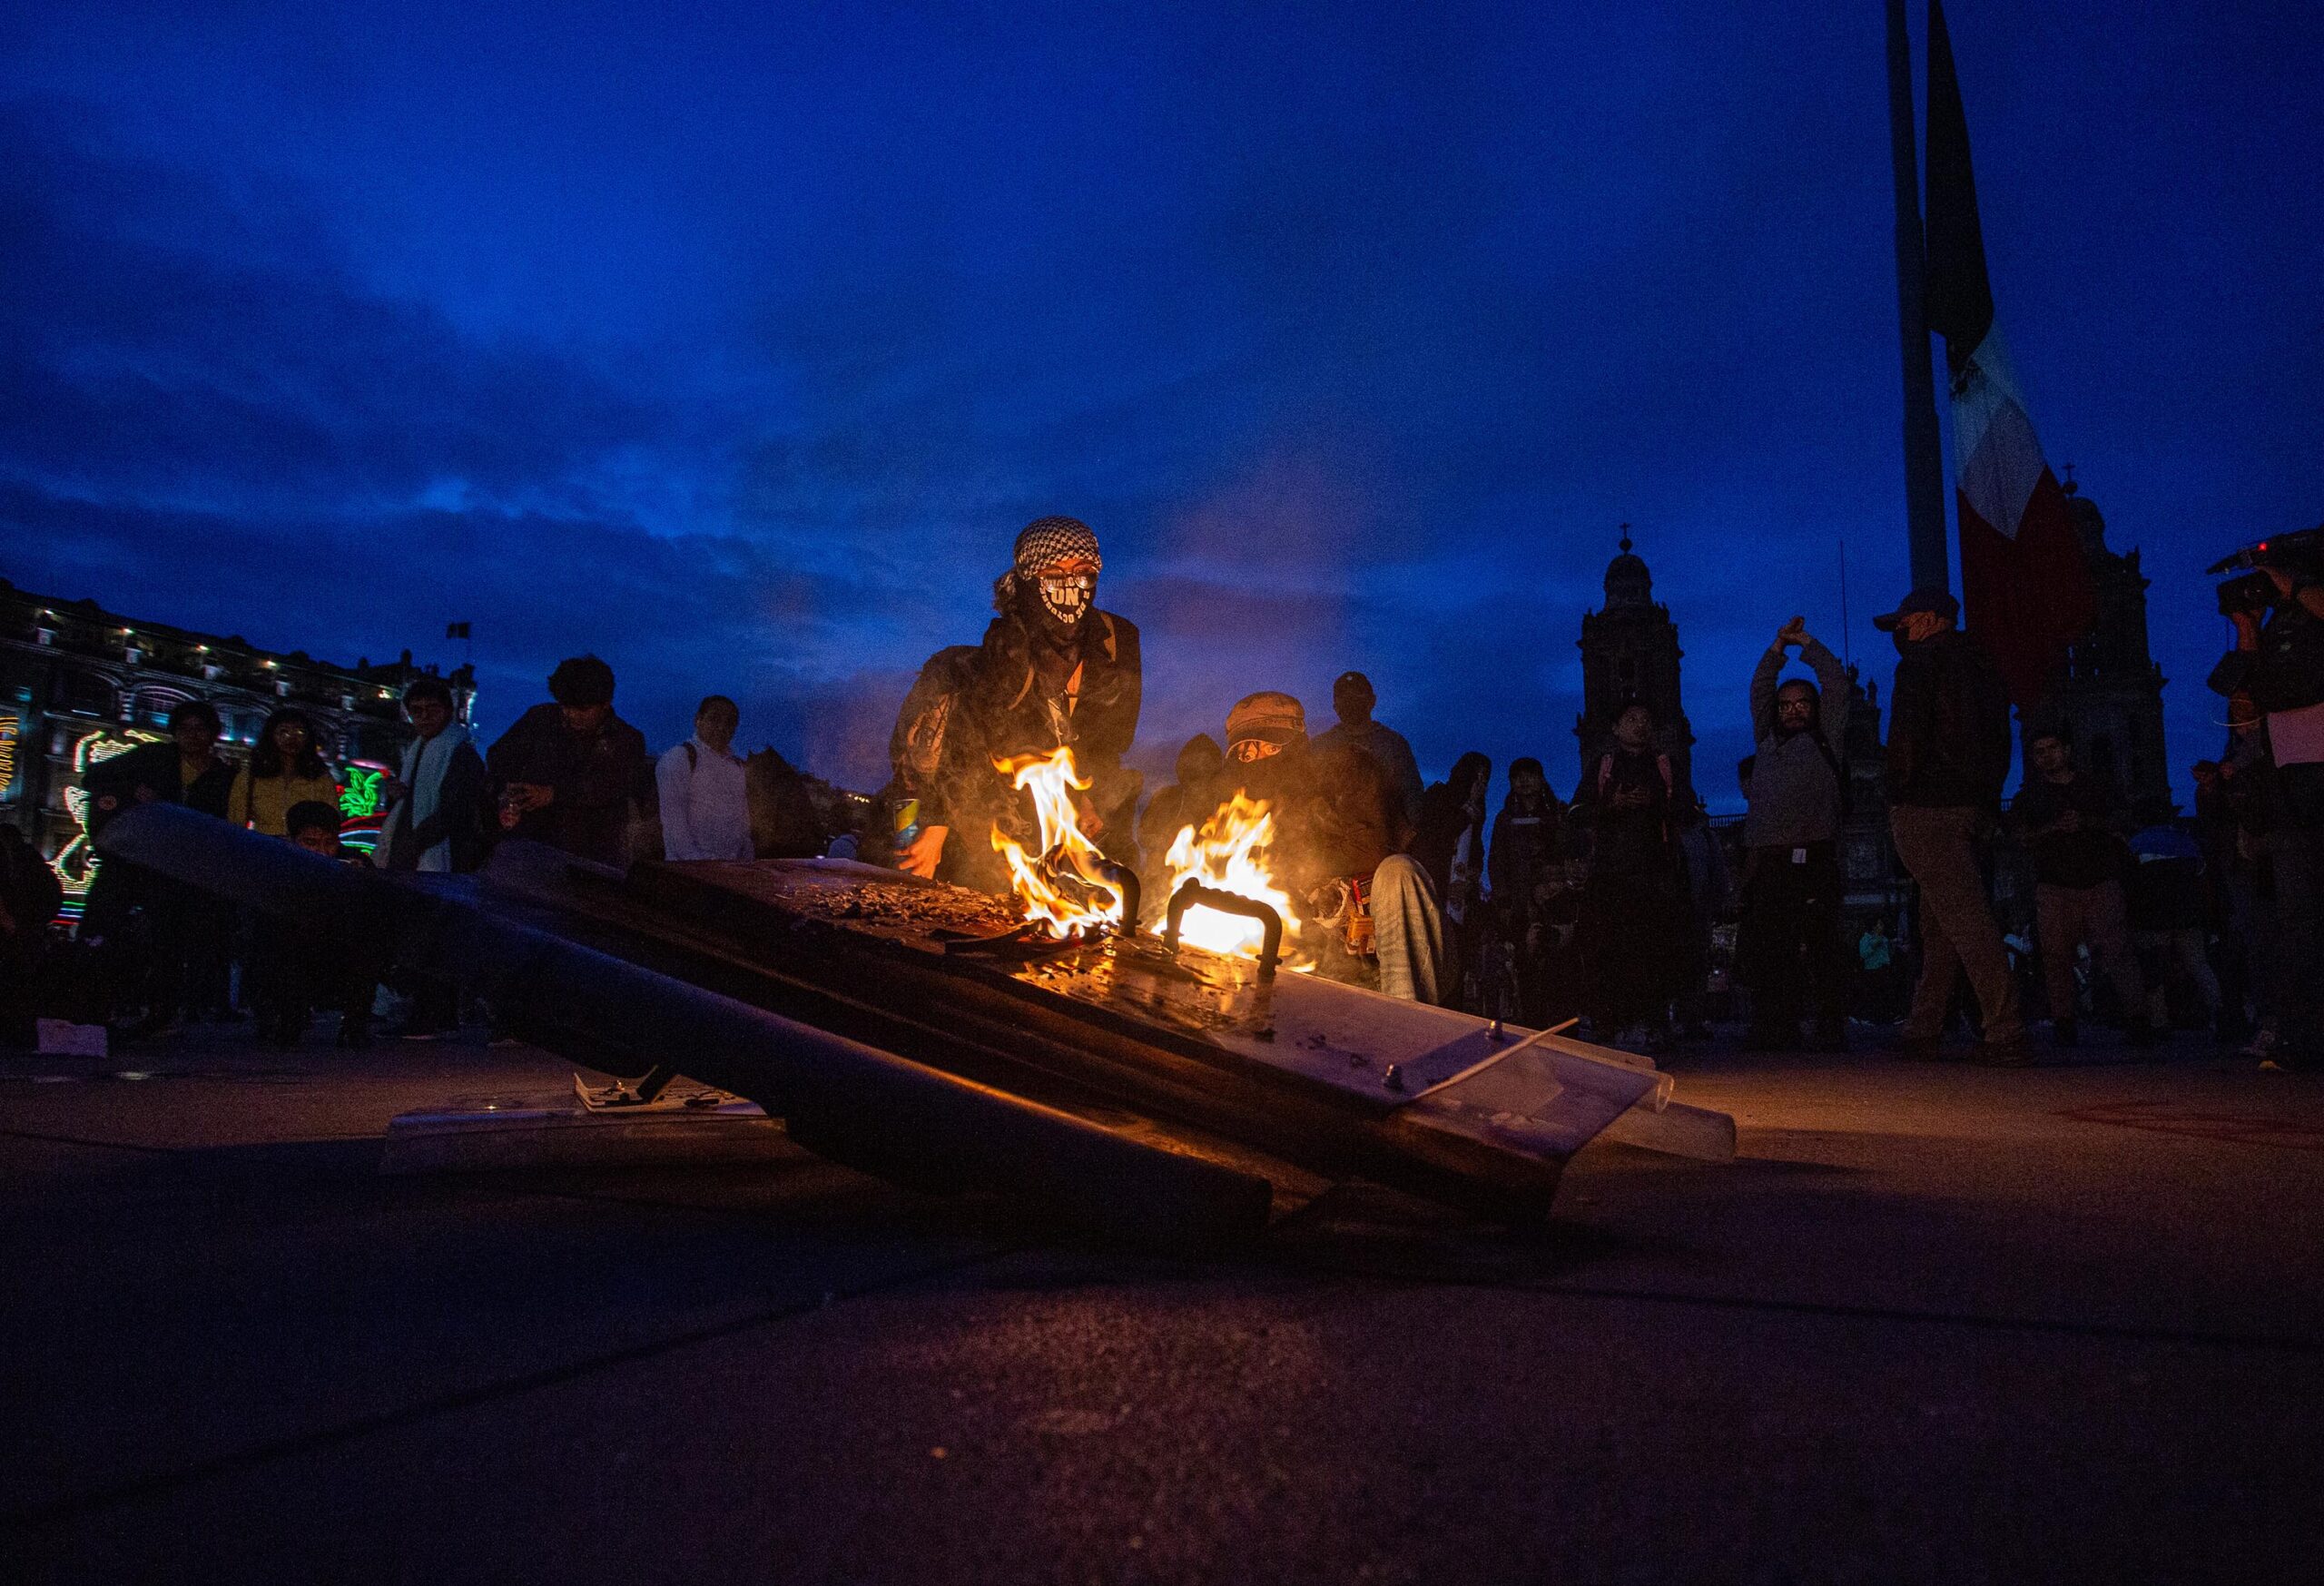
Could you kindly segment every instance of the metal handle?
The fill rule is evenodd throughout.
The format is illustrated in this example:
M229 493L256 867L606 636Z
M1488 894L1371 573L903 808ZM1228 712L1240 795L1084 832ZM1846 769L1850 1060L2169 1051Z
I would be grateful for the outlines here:
M1198 881L1189 880L1173 895L1167 911L1164 939L1166 948L1174 953L1178 950L1181 923L1188 907L1198 906L1257 921L1263 927L1263 941L1257 974L1263 981L1275 975L1284 928L1280 914L1267 903L1244 895L1206 886Z

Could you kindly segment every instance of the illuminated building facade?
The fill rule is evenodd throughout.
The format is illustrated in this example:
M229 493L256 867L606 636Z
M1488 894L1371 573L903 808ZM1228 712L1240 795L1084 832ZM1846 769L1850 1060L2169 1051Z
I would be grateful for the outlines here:
M245 756L270 711L295 706L314 722L323 753L342 773L343 840L359 849L377 840L379 781L409 737L399 706L402 686L422 673L408 651L395 663L345 667L314 660L303 652L268 652L239 637L202 634L109 612L90 600L68 602L24 591L0 578L0 818L18 826L58 869L68 888L67 913L74 913L90 875L82 779L89 766L141 744L164 738L170 712L185 700L205 699L218 710L226 729L221 753L236 761ZM465 666L448 675L462 722L470 720L474 698L473 673Z

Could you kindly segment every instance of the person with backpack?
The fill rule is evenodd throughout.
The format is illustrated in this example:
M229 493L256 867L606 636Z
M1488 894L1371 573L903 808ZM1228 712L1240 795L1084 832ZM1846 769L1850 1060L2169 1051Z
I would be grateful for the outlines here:
M744 763L730 748L739 725L739 707L732 699L714 694L703 699L695 714L694 737L663 754L657 764L656 776L665 857L671 860L747 860L754 856Z
M1681 979L1685 900L1677 838L1680 793L1669 757L1655 747L1653 714L1644 703L1630 703L1617 715L1612 727L1613 744L1589 763L1568 820L1591 836L1579 926L1594 1039L1614 1045L1639 1029L1647 1051L1666 1052L1670 1047L1669 1004Z
M1778 632L1750 678L1749 701L1755 746L1747 794L1743 901L1738 956L1742 982L1751 992L1750 1045L1764 1050L1795 1050L1800 1043L1803 1012L1812 1012L1816 1050L1844 1050L1849 960L1839 923L1845 884L1837 844L1846 811L1846 783L1839 758L1852 699L1850 680L1840 660L1794 616ZM1777 681L1794 648L1815 676Z
M1906 1056L1937 1057L1955 983L1965 970L1984 1022L1976 1060L1998 1067L2024 1067L2035 1060L2027 1046L2015 982L1986 890L1979 855L1997 825L2001 795L2011 763L2010 704L2002 675L1987 653L1956 626L1960 605L1939 587L1912 591L1894 612L1874 618L1876 627L1891 635L1901 656L1892 683L1886 764L1892 839L1898 859L1918 887L1922 962L1899 1048Z

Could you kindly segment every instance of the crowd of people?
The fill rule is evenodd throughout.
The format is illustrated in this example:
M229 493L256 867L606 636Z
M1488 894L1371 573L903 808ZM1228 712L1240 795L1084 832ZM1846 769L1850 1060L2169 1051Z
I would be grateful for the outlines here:
M2173 1023L2201 1023L2279 1067L2319 1060L2318 891L2324 869L2324 587L2293 566L2271 566L2211 684L2230 702L2229 749L2196 766L2192 821L2162 805L2126 811L2112 783L2081 771L2062 731L2034 731L2012 799L2012 701L1945 591L1917 590L1876 621L1898 648L1886 729L1885 819L1913 901L1901 916L1849 921L1841 842L1853 813L1845 752L1854 679L1797 616L1780 627L1748 682L1752 752L1738 769L1747 807L1733 862L1642 700L1623 704L1564 800L1537 757L1515 759L1499 811L1489 810L1492 762L1471 752L1428 784L1406 738L1379 719L1372 680L1351 670L1333 686L1334 725L1314 734L1302 701L1279 688L1250 692L1177 753L1174 780L1150 793L1126 762L1143 701L1139 629L1096 602L1102 553L1086 524L1050 517L1022 530L981 642L939 649L920 671L891 734L891 777L865 832L823 832L798 812L797 777L771 753L735 754L740 707L724 694L703 699L689 738L654 759L642 732L615 714L614 671L594 655L562 661L537 704L481 753L441 679L415 679L402 701L413 734L384 785L389 814L368 857L340 851L337 775L313 723L295 708L274 712L242 765L221 756L218 712L197 699L176 709L168 738L94 765L85 783L94 834L137 803L169 800L334 859L441 875L477 870L498 840L521 837L609 867L645 855L694 862L836 851L923 876L1006 892L990 831L1032 841L1033 813L999 768L1018 756L1076 751L1078 823L1111 860L1143 873L1150 914L1166 907L1170 846L1241 808L1270 815L1269 869L1297 905L1298 948L1328 977L1535 1027L1574 1018L1599 1040L1656 1051L1709 1033L1712 1013L1738 1013L1756 1048L1840 1050L1854 1015L1902 1013L1898 1049L2014 1067L2037 1060L2029 1012L2045 1016L2048 1043L2069 1049L2102 1017L2142 1048ZM340 1045L366 1044L381 973L314 962L300 940L133 864L103 863L87 900L76 953L102 969L87 999L135 1036L193 1019L254 1019L262 1041L295 1045L332 1009ZM56 900L54 876L13 830L0 827L0 963L9 973L0 1037L23 1040ZM454 1029L464 1010L452 986L399 981L394 1035L425 1039ZM2010 931L1994 904L1993 839L2009 832L2032 871L2031 936ZM1731 921L1737 1009L1711 1004L1714 938Z
M770 822L754 820L745 762L731 751L741 712L730 697L704 699L692 738L650 761L643 734L614 713L615 675L606 661L587 655L561 662L547 680L551 699L528 710L481 754L445 680L430 675L411 681L400 702L412 735L380 786L388 808L374 847L364 854L342 844L341 770L330 761L313 720L295 707L272 712L241 765L221 754L222 721L214 705L194 699L174 708L166 741L141 745L93 765L84 784L93 838L130 808L157 801L180 804L334 861L403 872L455 874L477 871L504 836L539 841L583 860L617 866L643 854L682 859L751 859ZM194 888L125 861L101 861L69 952L53 927L64 898L60 881L14 825L0 825L0 1044L28 1044L40 1015L111 1026L119 1039L154 1038L190 1021L252 1023L260 1045L294 1047L310 1038L319 1014L337 1016L332 1038L343 1049L371 1044L373 1010L384 1000L399 1010L389 1036L430 1039L456 1029L463 1011L457 988L381 966L356 965L260 915L247 917ZM782 829L788 807L780 791L773 796L776 852L810 852Z

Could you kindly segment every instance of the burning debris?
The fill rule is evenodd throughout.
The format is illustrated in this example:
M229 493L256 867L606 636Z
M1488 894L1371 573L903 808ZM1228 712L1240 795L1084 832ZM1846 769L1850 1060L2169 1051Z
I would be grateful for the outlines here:
M1133 874L1106 858L1085 832L1078 815L1076 796L1094 784L1077 773L1072 748L1064 746L1046 755L1030 754L993 762L998 771L1034 801L1039 828L1039 853L1033 854L994 823L990 842L1008 864L1013 892L1023 906L1028 921L1042 922L1056 940L1094 936L1104 928L1135 930L1138 890Z
M1265 904L1280 919L1282 940L1293 945L1285 967L1306 967L1295 943L1301 922L1289 893L1277 885L1267 862L1267 851L1275 839L1275 823L1268 803L1238 793L1199 827L1183 827L1168 850L1169 893L1175 900L1188 883ZM1260 957L1265 933L1264 920L1199 905L1187 911L1179 928L1179 940L1220 954Z

